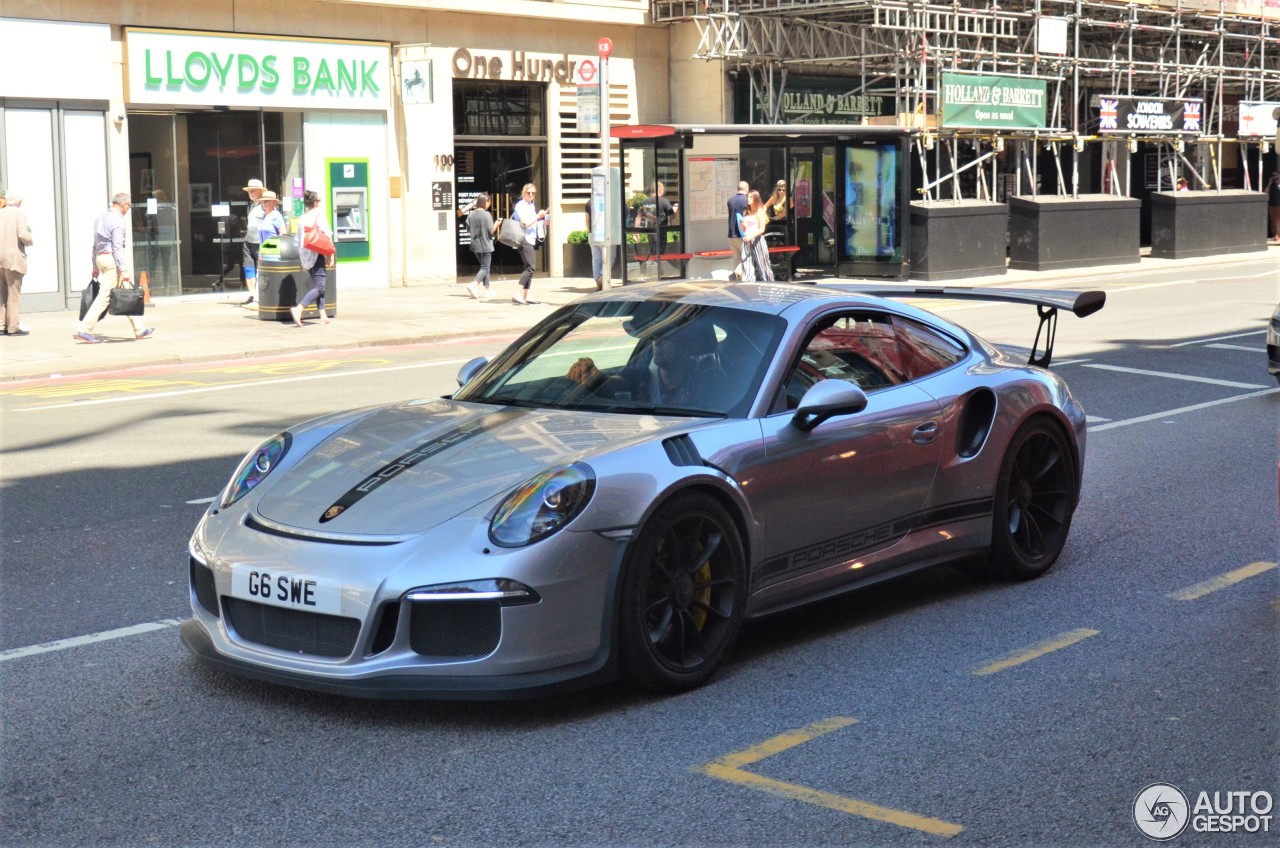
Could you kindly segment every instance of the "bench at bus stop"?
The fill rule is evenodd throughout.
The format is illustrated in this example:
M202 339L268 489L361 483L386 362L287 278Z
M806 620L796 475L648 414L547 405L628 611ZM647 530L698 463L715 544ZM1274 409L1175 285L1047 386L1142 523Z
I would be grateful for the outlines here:
M634 261L645 262L657 261L676 262L680 263L682 276L687 276L687 263L693 259L718 260L732 257L732 252L728 249L695 251L688 253L672 253L637 255L628 258ZM771 257L776 255L785 257L782 280L791 281L793 274L793 263L795 254L799 252L799 246L791 245L770 246L769 251Z

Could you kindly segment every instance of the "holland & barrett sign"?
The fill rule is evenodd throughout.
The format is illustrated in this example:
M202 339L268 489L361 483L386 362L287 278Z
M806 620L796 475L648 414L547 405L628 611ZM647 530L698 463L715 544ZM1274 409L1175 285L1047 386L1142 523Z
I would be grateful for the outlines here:
M388 108L390 52L387 44L275 38L265 36L245 37L206 33L128 28L125 34L128 90L125 98L130 105L206 105L381 110Z
M1047 85L1044 79L1032 78L943 73L940 92L941 126L953 128L1025 129L1046 129Z

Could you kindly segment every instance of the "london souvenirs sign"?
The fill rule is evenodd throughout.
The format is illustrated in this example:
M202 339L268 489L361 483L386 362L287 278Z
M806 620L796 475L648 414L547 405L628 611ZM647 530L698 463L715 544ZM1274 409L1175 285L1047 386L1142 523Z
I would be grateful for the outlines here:
M228 35L213 33L136 28L125 28L127 104L243 106L263 108L291 108L387 110L390 103L390 48L382 43Z
M1171 99L1138 97L1117 95L1101 95L1097 100L1099 134L1168 135L1182 134L1199 135L1203 133L1204 104L1202 99L1194 98Z

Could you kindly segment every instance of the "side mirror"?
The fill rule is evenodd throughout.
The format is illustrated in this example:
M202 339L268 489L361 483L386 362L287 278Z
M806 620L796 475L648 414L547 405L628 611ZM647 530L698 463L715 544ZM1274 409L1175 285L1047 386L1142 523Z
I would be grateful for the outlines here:
M485 357L477 357L468 361L460 367L456 377L459 388L464 386L473 378L488 364L489 360Z
M856 413L866 408L868 399L864 391L852 383L843 380L827 379L817 383L807 390L794 414L792 425L803 431L809 431L831 417Z

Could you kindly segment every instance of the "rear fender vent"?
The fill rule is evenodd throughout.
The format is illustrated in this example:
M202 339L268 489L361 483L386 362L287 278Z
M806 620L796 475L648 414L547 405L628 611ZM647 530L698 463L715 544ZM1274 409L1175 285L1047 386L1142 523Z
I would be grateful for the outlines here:
M958 435L957 453L960 457L969 458L976 456L980 452L988 437L992 428L996 412L996 397L992 391L984 388L975 391L962 401L962 412Z
M687 466L699 466L704 464L703 460L694 444L687 434L667 439L662 442L663 447L673 465L680 467Z

